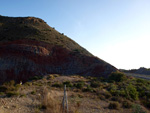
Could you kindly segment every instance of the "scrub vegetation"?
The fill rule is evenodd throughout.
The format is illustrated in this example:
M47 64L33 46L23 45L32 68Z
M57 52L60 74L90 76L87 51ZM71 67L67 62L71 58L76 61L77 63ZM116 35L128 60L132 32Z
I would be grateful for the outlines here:
M119 113L125 111L131 113L144 113L148 112L149 109L150 111L150 99L149 101L150 95L150 81L142 79L131 77L126 76L124 73L118 72L113 72L108 78L96 77L92 77L88 76L84 77L75 75L73 76L65 76L54 74L49 75L42 77L34 77L29 81L25 83L22 84L24 85L16 84L13 80L5 83L0 86L0 94L2 98L1 99L5 100L15 98L19 98L21 102L23 103L21 100L22 99L26 98L27 102L31 99L35 100L34 106L32 106L32 107L32 111L34 107L34 111L39 112L43 112L47 113L54 112L58 113L62 110L62 106L63 90L64 85L68 86L67 87L68 96L69 112L72 113L83 113L89 111L89 112L93 110L89 102L93 103L97 103L93 106L96 108L95 113L99 113L100 111L107 112L114 112ZM4 111L8 111L13 109L11 107L7 108L4 104ZM85 106L89 107L89 109L83 109L84 105ZM32 103L28 102L30 103L26 103L29 107L30 105ZM19 106L20 105L16 105L16 102L14 102L15 106ZM103 104L101 103L106 103L100 106L99 105L99 104ZM30 107L26 108L31 110L31 108ZM25 109L23 106L22 109ZM17 107L15 108L18 109Z

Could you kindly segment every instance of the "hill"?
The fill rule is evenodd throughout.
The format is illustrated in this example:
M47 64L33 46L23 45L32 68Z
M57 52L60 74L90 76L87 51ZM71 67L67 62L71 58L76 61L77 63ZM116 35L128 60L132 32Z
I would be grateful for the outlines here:
M44 75L52 73L67 75L71 75L76 74L84 76L101 76L106 77L112 72L116 71L117 69L108 63L94 56L74 41L69 38L62 33L60 33L53 28L48 25L41 19L33 17L10 17L0 16L0 76L0 82L8 81L8 80L25 81L34 76Z
M141 67L138 69L134 69L128 70L120 69L120 71L127 72L128 73L141 74L146 75L150 75L150 69L148 68Z

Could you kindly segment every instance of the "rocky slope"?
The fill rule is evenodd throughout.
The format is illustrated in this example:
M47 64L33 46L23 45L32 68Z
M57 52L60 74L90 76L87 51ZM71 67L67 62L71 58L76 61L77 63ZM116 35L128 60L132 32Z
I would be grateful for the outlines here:
M104 61L94 56L75 42L66 36L62 33L60 33L46 24L43 20L38 18L32 17L8 17L0 16L0 83L13 79L19 82L20 80L24 81L28 80L32 76L44 75L52 73L64 74L65 75L77 74L85 76L102 76L106 77L112 72L117 70L116 68Z

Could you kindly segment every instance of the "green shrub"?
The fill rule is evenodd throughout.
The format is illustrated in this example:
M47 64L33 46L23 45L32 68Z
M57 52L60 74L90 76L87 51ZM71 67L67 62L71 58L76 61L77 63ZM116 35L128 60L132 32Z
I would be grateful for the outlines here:
M63 84L57 82L53 84L52 83L52 87L62 88L63 86Z
M117 85L112 84L108 89L110 93L114 96L119 96L119 92L121 92L117 90Z
M142 99L142 101L141 101L144 106L148 108L150 108L150 99Z
M0 95L4 95L4 92L0 92Z
M120 72L113 72L109 77L108 79L111 83L113 81L117 82L121 82L127 80L127 79L126 75Z
M93 92L93 89L88 85L88 86L81 91L85 92Z
M126 88L126 97L129 99L138 100L138 93L135 87L131 84L129 84Z
M8 82L6 82L2 85L0 87L0 92L5 92L14 91L18 91L18 89L19 89L21 85L19 84L15 84L15 82L16 81L12 80Z
M98 81L92 81L90 85L91 87L95 88L100 87L100 82Z
M131 108L132 107L132 103L130 101L126 100L122 102L122 107L127 108Z
M125 97L126 97L126 92L124 88L121 88L119 94L120 96Z
M14 80L10 80L12 81L6 82L2 85L7 86L14 86L15 85L15 81Z
M73 87L72 83L70 81L66 81L62 83L65 85L67 86L65 87Z
M27 86L31 86L33 84L31 82L27 82L23 85Z
M0 92L4 92L8 89L7 88L6 86L0 86Z
M105 92L104 95L106 99L108 99L112 97L111 93L107 92Z
M32 91L31 94L34 95L36 94L36 91Z
M111 102L108 107L110 109L119 109L119 103L117 102Z
M138 83L147 84L147 81L143 79L137 78L136 81Z
M19 96L19 93L14 91L9 91L5 94L9 97L16 96Z
M30 80L37 80L42 79L42 76L34 76L30 78L28 79Z
M78 83L74 84L75 87L81 89L82 89L85 84L85 82L83 81L78 81Z
M105 96L101 94L98 95L98 96L101 100L105 100Z
M137 104L132 106L134 107L132 108L133 112L131 113L146 113L141 107L141 106Z
M112 97L111 100L114 101L118 101L118 97Z

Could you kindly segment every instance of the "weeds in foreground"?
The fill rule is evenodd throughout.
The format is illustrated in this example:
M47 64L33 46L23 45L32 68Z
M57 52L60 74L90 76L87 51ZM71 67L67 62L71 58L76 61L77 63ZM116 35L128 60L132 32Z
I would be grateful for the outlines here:
M43 113L62 113L61 104L52 96L48 90L48 89L45 88L42 93L41 95L42 99L41 97L41 102L40 109L44 109L45 112Z

